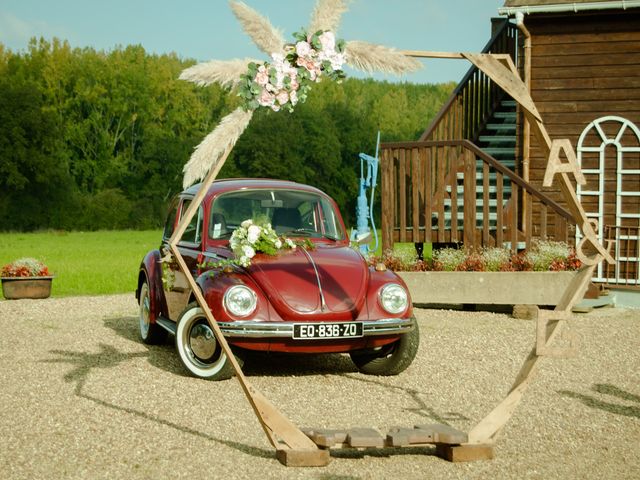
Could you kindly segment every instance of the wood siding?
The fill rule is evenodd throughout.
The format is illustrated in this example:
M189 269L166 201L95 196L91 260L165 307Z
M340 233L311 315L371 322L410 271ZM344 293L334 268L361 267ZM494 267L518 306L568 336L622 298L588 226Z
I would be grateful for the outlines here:
M612 115L623 117L640 127L640 27L640 12L627 11L618 13L598 13L566 14L561 16L541 15L526 17L525 23L532 36L531 63L531 93L552 139L568 138L576 149L581 132L593 121L603 116ZM615 147L607 147L605 175L605 224L615 225L616 181ZM530 177L533 186L541 187L547 160L542 157L534 138L532 138ZM637 196L624 199L623 212L640 213L640 203ZM626 169L640 169L640 154L625 154ZM597 196L581 198L587 212L595 210ZM623 187L630 191L640 191L640 181L633 180ZM583 168L593 168L595 159L585 154ZM630 147L638 143L629 133L622 139ZM584 190L594 189L595 176L587 175L588 183ZM562 204L560 192L547 190L550 196Z

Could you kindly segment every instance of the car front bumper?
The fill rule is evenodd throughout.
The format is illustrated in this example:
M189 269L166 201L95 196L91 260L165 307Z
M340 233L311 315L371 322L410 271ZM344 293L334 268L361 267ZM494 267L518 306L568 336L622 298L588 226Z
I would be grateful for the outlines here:
M225 337L244 338L293 338L294 325L304 325L318 322L271 322L249 321L236 321L232 322L217 322ZM415 318L411 317L409 318L390 318L358 322L353 323L363 323L363 337L374 336L405 334L414 328ZM333 322L323 322L321 323L328 324ZM349 322L334 322L337 323L351 323Z

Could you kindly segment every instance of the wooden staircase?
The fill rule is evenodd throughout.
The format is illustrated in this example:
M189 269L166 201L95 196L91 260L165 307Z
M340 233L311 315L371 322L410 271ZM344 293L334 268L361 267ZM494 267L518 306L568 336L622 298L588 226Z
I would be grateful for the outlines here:
M533 237L566 241L572 222L571 214L517 175L517 103L484 73L474 66L466 74L434 120L416 142L383 143L380 147L382 178L382 222L383 245L386 250L396 242L463 244L467 247L505 246L515 251L528 245ZM505 19L494 23L494 35L484 48L483 53L509 54L517 62L517 28Z

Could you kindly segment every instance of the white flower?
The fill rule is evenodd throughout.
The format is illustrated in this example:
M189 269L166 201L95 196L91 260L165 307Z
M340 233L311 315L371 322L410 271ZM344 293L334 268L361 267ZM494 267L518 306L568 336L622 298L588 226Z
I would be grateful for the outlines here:
M303 56L301 57L309 56L312 54L313 50L308 42L302 41L298 41L300 42L297 42L295 47L297 56Z
M261 233L261 229L260 227L255 225L250 225L247 231L247 239L251 244L255 244L259 237Z
M253 221L251 219L247 219L241 223L241 227L248 230L249 226L253 225Z
M320 42L322 46L322 50L327 53L335 53L335 38L334 34L330 31L325 31L318 37Z
M295 249L296 245L295 244L291 239L287 238L285 240L286 245L290 248Z
M278 239L274 242L274 246L278 249L282 248L282 243L280 239Z
M331 68L334 70L340 70L346 61L345 55L341 53L339 53L334 55L329 59L331 63Z
M256 253L254 249L249 245L243 245L242 248L242 250L244 254L247 258L252 258L254 257Z

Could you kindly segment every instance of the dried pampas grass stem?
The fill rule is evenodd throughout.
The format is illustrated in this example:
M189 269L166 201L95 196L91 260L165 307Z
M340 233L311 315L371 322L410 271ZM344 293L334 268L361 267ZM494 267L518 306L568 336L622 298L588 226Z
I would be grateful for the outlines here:
M183 187L186 188L197 181L203 179L209 171L218 162L225 151L231 149L247 127L253 115L253 111L247 111L239 108L223 118L215 129L205 137L203 141L198 145L183 170L184 172Z
M413 72L422 68L422 64L417 60L407 56L392 48L360 41L351 41L346 43L345 51L348 64L357 69L370 73L377 71L399 75L405 73Z
M262 51L268 55L275 53L281 53L285 45L285 41L282 33L273 26L268 19L242 2L236 1L232 1L230 4L234 14L241 24L244 30L251 38L257 47Z
M234 87L239 83L241 75L247 72L247 65L252 62L261 63L260 60L246 59L237 59L226 61L220 61L216 60L200 63L186 69L181 72L179 79L189 81L201 86L205 86L214 83L218 83L223 86Z
M347 10L347 6L345 0L318 0L313 12L309 26L308 33L312 34L320 30L331 30L334 34L336 33L340 23L342 14Z

